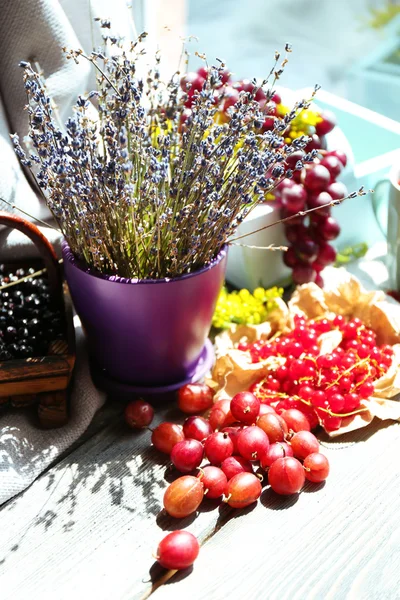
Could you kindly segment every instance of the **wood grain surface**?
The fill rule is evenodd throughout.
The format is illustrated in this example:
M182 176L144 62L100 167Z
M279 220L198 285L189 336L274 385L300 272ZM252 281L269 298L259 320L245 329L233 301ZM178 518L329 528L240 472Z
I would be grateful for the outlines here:
M400 599L400 529L398 524L400 511L399 476L400 424L382 426L379 422L335 442L329 441L324 449L331 462L331 475L325 485L308 485L298 497L278 497L266 486L260 503L243 511L237 511L213 501L205 501L197 515L181 521L170 518L161 511L164 490L176 473L165 468L169 461L150 446L149 431L134 433L127 430L121 419L122 406L110 404L104 409L106 416L99 414L90 432L59 462L45 473L23 494L4 505L0 511L0 587L2 600L58 600L92 598L98 600L140 600L151 596L154 600L213 599L245 600L323 598ZM200 555L193 569L175 575L160 568L152 557L158 542L169 530L185 528L197 535L202 543ZM176 410L167 408L160 411L156 421L179 419Z

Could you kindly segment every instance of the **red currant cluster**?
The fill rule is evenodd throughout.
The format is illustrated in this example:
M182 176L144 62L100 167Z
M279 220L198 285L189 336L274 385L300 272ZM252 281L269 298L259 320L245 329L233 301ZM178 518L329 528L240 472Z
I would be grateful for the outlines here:
M361 407L362 400L369 398L374 392L374 381L386 373L393 361L393 350L391 346L385 345L378 347L376 343L376 334L357 318L347 321L342 315L337 315L332 321L325 318L307 321L303 318L296 316L294 328L289 334L277 337L270 341L260 341L250 344L240 344L239 349L250 353L253 362L257 363L272 356L285 357L285 363L260 381L254 384L250 389L262 402L273 406L278 413L294 407L305 414L312 429L321 423L327 431L338 430L342 425L343 419L366 409ZM342 334L342 342L333 352L320 355L318 336L336 329Z
M319 452L319 442L311 432L309 420L298 410L291 408L278 414L272 406L263 402L251 392L240 392L230 400L220 400L214 404L213 391L206 384L188 384L179 391L179 405L183 412L191 414L184 422L183 426L169 422L160 423L152 432L151 442L160 451L170 455L173 465L183 475L174 480L165 491L163 502L166 513L175 518L185 518L197 510L204 498L219 499L234 508L243 508L257 501L261 494L263 477L260 470L268 474L268 483L276 493L284 495L297 494L302 488L306 479L315 483L323 482L329 474L329 464L327 458ZM198 555L199 547L196 539L185 531L179 531L164 538L158 547L157 560L166 568L181 569L190 566ZM150 425L153 413L151 406L141 400L131 403L126 410L127 423L136 428ZM207 418L196 413L202 412L211 408Z
M293 270L293 281L297 284L314 282L323 287L323 281L320 272L327 266L335 262L336 252L334 248L329 242L333 241L340 233L340 228L337 222L331 215L330 202L344 198L347 194L347 189L343 183L336 181L347 162L346 156L341 151L323 152L321 159L316 158L312 164L307 164L299 171L295 171L292 179L284 179L279 185L276 192L276 198L281 204L282 208L281 212L282 218L292 216L301 211L316 208L320 209L305 216L300 216L293 219L285 226L285 234L290 246L284 257L285 264ZM288 159L289 167L295 169L296 162L302 159L304 153L300 152L294 154Z

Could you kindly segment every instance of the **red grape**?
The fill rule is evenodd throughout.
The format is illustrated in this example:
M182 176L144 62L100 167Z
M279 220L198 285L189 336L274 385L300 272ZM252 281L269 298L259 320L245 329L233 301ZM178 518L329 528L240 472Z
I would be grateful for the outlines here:
M336 220L332 217L328 217L325 219L320 221L318 228L319 235L322 239L326 241L330 241L337 238L340 232L340 227Z
M171 461L178 470L184 473L189 473L198 467L202 461L204 453L204 448L200 441L193 439L186 439L174 445L171 454Z
M196 414L204 411L211 407L213 404L214 391L206 384L186 384L178 391L178 403L179 407L184 413L191 414Z
M342 163L343 166L345 167L347 164L347 157L345 153L343 151L339 150L335 150L327 153L326 156L334 156L338 158Z
M204 487L204 495L211 499L215 499L221 497L225 493L227 482L227 477L225 473L220 468L211 465L207 465L202 468L197 476L202 482Z
M348 195L348 191L345 185L341 182L334 182L330 184L326 190L329 194L333 200L338 200L342 199Z
M181 426L173 423L168 422L164 422L160 424L153 430L151 438L152 444L160 451L167 454L170 454L175 444L185 439L184 436L183 431Z
M281 98L280 94L279 94L275 92L272 96L272 101L276 103L277 104L281 104L282 101Z
M335 250L330 244L326 243L322 243L320 246L320 250L317 259L319 263L325 266L326 266L335 262L336 258L336 252Z
M225 113L229 108L233 106L238 102L239 98L239 92L235 89L233 87L227 86L224 90L224 97L222 109Z
M170 516L177 518L184 518L196 511L202 500L204 495L204 487L202 483L197 477L186 475L175 480L169 485L165 492L163 500L164 507Z
M126 406L124 414L125 421L131 428L136 429L144 428L149 426L153 419L154 415L154 410L152 406L147 402L143 400L136 400L131 402Z
M307 455L304 461L305 477L310 481L318 483L324 481L328 477L330 468L328 459L323 455L318 452Z
M297 165L298 161L303 161L305 154L303 151L299 150L299 151L294 152L286 157L285 161L288 167L289 168L293 170L296 168L296 163Z
M311 168L307 169L306 174L304 180L304 184L307 189L311 191L321 191L325 190L330 183L331 179L330 173L327 168L320 164L316 164Z
M260 405L259 399L252 393L244 391L245 392L240 392L233 397L230 403L230 410L234 418L238 421L248 425L254 424L259 413Z
M205 442L204 447L206 457L212 465L220 465L225 459L233 454L234 446L232 441L228 433L216 432L208 436Z
M295 186L285 188L282 193L282 205L286 208L291 211L296 212L303 210L307 199L307 194L303 186L299 185L293 185Z
M316 132L319 136L328 134L333 130L337 123L336 116L331 110L325 110L320 113L321 121L317 122L316 127Z
M206 80L208 77L208 71L207 67L203 66L197 70L197 74L201 77Z
M186 438L191 439L195 439L199 441L202 441L212 433L212 429L210 423L204 418L200 416L191 416L186 419L183 425L183 432Z
M205 79L197 73L193 72L188 72L185 76L180 79L180 85L183 91L188 92L201 91L204 83Z
M289 247L287 251L283 253L283 258L284 262L289 268L293 268L301 264L301 260L298 256L294 248L293 247Z
M294 281L297 285L306 284L304 283L314 282L316 279L317 273L311 266L307 265L298 265L294 267L292 276Z
M298 493L304 485L305 479L305 475L303 467L299 461L292 457L284 457L273 462L268 471L268 480L271 487L277 494L288 495Z
M322 159L320 164L327 168L331 176L331 182L334 182L340 174L343 168L343 164L337 156L329 155Z
M306 149L307 153L314 149L318 150L322 148L322 143L320 138L317 134L313 134L311 137L311 141L307 144Z
M172 532L165 536L158 546L156 558L163 568L170 569L179 570L187 568L193 564L199 553L199 544L195 536L189 532L181 530L177 530Z
M271 131L274 129L276 121L275 117L271 116L267 116L265 119L262 127L263 131Z
M228 481L226 489L227 501L228 505L234 508L243 508L255 502L260 496L262 491L262 487L259 478L253 474L245 472L237 474Z
M320 208L315 214L311 215L312 219L317 219L317 226L320 222L321 218L329 216L331 210L329 205L332 201L332 198L328 192L324 191L323 192L311 193L309 194L307 203L309 208Z

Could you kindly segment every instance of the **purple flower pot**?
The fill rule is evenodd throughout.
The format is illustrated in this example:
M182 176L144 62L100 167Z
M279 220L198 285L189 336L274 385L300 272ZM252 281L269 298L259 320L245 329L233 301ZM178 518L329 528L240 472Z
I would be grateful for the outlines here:
M195 272L172 279L138 281L134 280L120 280L116 277L94 274L74 257L67 243L63 242L62 250L65 274L76 310L86 332L91 356L106 376L123 383L141 386L163 386L190 379L195 372L207 339L218 295L224 280L227 258L227 247L223 248L212 264Z

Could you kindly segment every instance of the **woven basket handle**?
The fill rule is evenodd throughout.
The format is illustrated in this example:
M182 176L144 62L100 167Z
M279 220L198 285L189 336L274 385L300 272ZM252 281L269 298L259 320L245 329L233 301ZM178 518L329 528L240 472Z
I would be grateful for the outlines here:
M57 257L53 247L49 241L34 224L21 217L6 212L0 211L0 225L4 225L18 230L30 238L37 248L45 263L49 280L53 293L59 295L61 288L61 273Z

